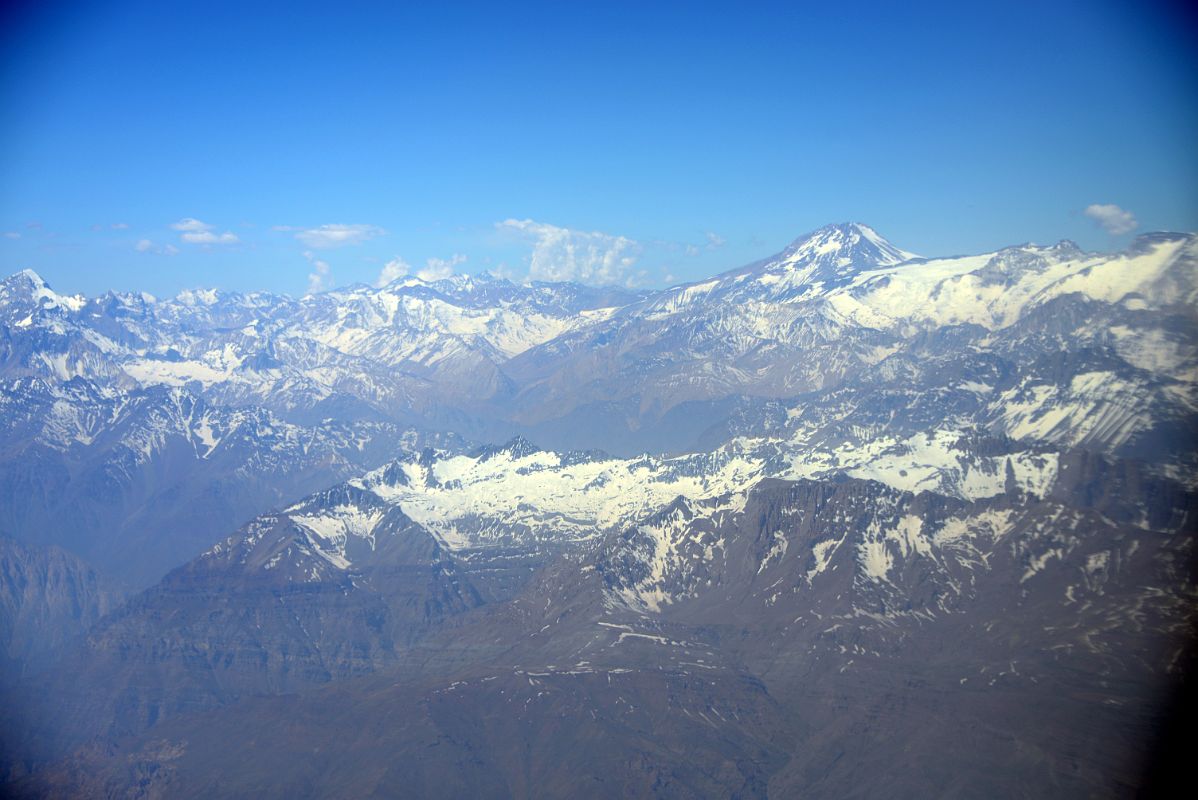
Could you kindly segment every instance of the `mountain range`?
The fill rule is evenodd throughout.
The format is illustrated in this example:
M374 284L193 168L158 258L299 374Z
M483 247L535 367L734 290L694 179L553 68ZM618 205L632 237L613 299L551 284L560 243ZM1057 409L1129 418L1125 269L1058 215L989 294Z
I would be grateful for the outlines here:
M10 793L32 796L653 796L1118 796L1152 786L1154 759L1170 752L1170 698L1193 696L1198 400L1198 236L1148 233L1119 254L1085 253L1072 243L1016 246L981 255L925 258L898 248L865 224L822 227L761 262L658 292L465 276L350 287L300 298L194 290L164 301L143 294L61 295L28 270L0 283L0 522L6 654L3 770ZM33 648L31 619L52 633Z

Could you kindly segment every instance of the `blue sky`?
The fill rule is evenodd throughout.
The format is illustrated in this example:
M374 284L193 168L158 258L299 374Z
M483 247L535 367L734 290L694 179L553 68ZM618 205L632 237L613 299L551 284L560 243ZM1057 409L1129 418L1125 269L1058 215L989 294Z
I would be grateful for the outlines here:
M864 220L902 248L930 255L977 252L1008 244L1071 238L1092 249L1120 248L1138 231L1198 229L1198 87L1193 20L1178 3L1081 2L781 4L601 3L496 4L38 3L4 11L0 43L0 272L36 268L60 291L146 290L165 295L194 285L289 292L379 279L379 273L477 271L657 285L702 277L773 253L800 234L831 221Z

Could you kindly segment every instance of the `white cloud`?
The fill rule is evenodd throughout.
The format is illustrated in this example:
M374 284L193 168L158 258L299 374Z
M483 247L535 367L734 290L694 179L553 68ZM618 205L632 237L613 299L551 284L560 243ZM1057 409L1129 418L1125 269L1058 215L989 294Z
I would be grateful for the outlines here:
M1093 220L1111 235L1120 235L1129 233L1139 226L1133 213L1125 210L1114 204L1092 204L1085 209L1084 214Z
M240 241L236 235L229 231L219 234L210 231L199 231L195 232L186 232L181 234L180 239L185 242L195 244L234 244Z
M356 245L385 233L383 229L376 226L363 224L327 224L312 228L299 230L295 235L298 240L309 247L317 249L326 249L349 245Z
M630 271L643 249L639 243L626 237L594 232L577 231L527 219L523 220L509 219L495 224L498 229L517 232L533 242L528 276L532 279L555 281L576 281L601 285L631 282Z
M723 246L727 242L724 238L713 232L706 232L707 248L711 250L717 249Z
M492 267L487 270L490 275L496 278L511 281L516 280L516 273L504 262L500 262L499 264Z
M4 232L4 236L9 239L20 239L22 235L18 232L12 231Z
M135 251L142 253L153 252L161 255L172 256L177 254L180 249L169 243L160 247L156 246L152 240L147 238L143 238L138 240L134 246Z
M330 267L328 263L318 258L310 251L305 251L303 255L310 263L312 270L307 277L309 294L320 292L330 288L332 279Z
M415 276L424 281L435 281L451 277L454 273L455 267L467 261L466 255L454 253L449 259L429 258L426 263L426 267L417 272Z
M451 277L454 273L457 266L464 263L469 259L464 255L455 253L447 259L443 259L434 257L427 259L425 267L413 272L411 266L401 257L396 257L384 265L376 282L376 286L384 286L393 281L411 274L423 281L430 282Z
M219 234L215 232L215 226L190 217L181 219L169 226L173 229L181 232L180 241L190 244L215 245L237 244L240 240L236 235L228 231Z
M386 285L400 278L407 276L410 272L410 265L403 259L397 256L385 264L380 273L376 282L376 286L381 287Z
M120 222L110 224L110 228L114 230L125 230L129 228L129 225L126 223Z
M215 227L211 225L194 218L184 218L171 225L174 230L192 232L199 232L210 231Z
M165 244L161 247L157 247L153 241L146 238L139 238L138 243L133 245L133 249L138 251L138 253L156 253L159 255L176 255L180 250L172 244Z

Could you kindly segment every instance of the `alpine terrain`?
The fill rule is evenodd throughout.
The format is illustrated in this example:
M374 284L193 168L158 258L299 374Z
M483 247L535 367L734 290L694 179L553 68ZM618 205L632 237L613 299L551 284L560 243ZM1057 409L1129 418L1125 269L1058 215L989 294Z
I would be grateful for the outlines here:
M805 234L773 257L697 282L656 292L473 276L359 285L298 297L194 289L174 297L63 295L29 270L0 281L0 779L18 797L1120 797L1153 791L1176 764L1178 720L1192 707L1198 591L1198 235L1147 233L1118 254L1085 252L1071 242L1018 245L983 254L928 258L903 250L866 225L846 222Z

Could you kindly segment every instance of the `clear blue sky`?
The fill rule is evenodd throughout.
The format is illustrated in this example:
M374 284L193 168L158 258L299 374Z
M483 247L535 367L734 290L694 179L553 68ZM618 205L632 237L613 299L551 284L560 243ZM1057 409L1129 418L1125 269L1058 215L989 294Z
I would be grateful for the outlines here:
M1110 234L1082 212L1092 204L1116 204L1144 230L1198 228L1198 75L1194 19L1178 3L1104 2L675 4L640 2L509 4L38 3L3 11L0 60L0 272L36 268L61 292L138 288L165 295L193 285L302 293L309 286L375 281L384 264L399 256L413 270L502 271L661 283L701 277L767 255L806 231L831 221L866 221L901 247L928 255L982 251L1007 244L1072 238L1092 249L1122 247L1132 234Z

